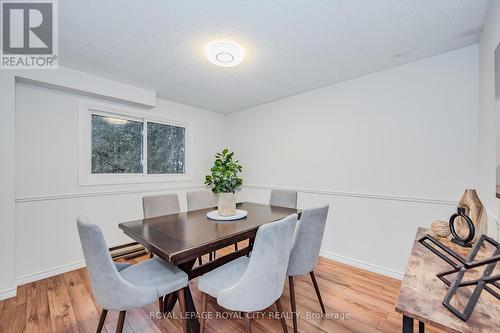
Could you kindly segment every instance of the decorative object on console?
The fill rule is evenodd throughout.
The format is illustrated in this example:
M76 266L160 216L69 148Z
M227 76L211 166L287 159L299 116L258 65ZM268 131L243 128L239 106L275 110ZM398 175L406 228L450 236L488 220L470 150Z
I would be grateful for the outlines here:
M215 158L214 165L211 169L211 175L207 175L205 178L205 184L212 187L212 192L219 194L218 203L218 214L221 216L232 216L236 214L236 202L234 192L238 187L242 185L242 178L238 176L242 170L242 166L240 165L238 160L233 160L234 152L229 152L229 149L225 149L221 152L216 154Z
M469 217L472 222L474 226L475 232L471 241L471 243L475 243L478 238L483 234L487 234L487 226L488 224L486 212L477 194L476 190L472 189L466 189L457 206L465 209L465 214ZM460 216L455 224L456 228L456 232L463 238L468 234L468 223L463 219Z
M452 241L453 242L463 247L472 247L471 243L469 243L473 240L475 233L475 228L473 223L471 219L466 215L466 210L462 207L457 208L457 213L453 214L450 218L449 223L449 227L451 232L453 236ZM463 220L467 223L468 231L464 236ZM460 235L457 231L457 222L461 222L462 228Z
M444 220L437 220L432 223L431 228L431 229L436 236L441 237L447 237L450 235L451 231L450 232L449 222Z
M466 259L442 243L431 236L427 235L419 239L419 242L454 268L435 275L448 286L450 287L447 292L443 301L443 305L451 312L462 320L467 321L470 317L478 301L483 289L487 291L498 300L500 300L500 285L498 281L500 280L500 274L492 275L495 269L496 263L500 261L500 244L491 238L483 234L479 238L469 253ZM457 292L460 288L469 287L474 286L474 290L470 293L461 293L461 296L468 295L466 302L452 302L453 298L458 297ZM485 259L476 259L481 248L486 247L486 242L494 247L493 254ZM472 278L470 273L474 271L482 273L479 278ZM463 310L459 310L455 305L464 303ZM449 275L455 275L451 281L445 277ZM467 274L468 281L462 281Z

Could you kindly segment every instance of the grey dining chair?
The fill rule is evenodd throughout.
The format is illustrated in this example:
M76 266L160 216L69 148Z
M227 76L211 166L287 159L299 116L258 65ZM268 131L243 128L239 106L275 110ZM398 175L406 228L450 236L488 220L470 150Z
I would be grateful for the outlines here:
M143 208L144 218L150 218L165 215L175 214L180 212L180 206L178 196L177 194L166 194L164 195L145 196L142 200L143 204Z
M113 263L100 228L96 225L89 223L87 218L80 216L77 220L77 226L90 280L93 293L96 300L103 308L98 325L97 333L101 332L108 310L120 311L116 332L122 332L127 310L142 307L159 299L160 311L163 310L163 297L168 294L176 292L178 297L182 312L186 313L184 289L188 284L188 277L185 272L157 257L132 265L124 263ZM187 324L183 322L184 332L187 332Z
M201 276L198 281L198 287L202 292L202 301L201 310L203 314L206 310L207 295L214 297L219 305L231 311L245 312L246 332L251 332L250 313L263 310L275 303L281 315L281 322L284 332L288 332L280 300L283 291L289 259L293 241L293 237L297 220L297 214L293 214L283 219L272 223L263 225L258 229L255 239L252 255L240 257ZM205 316L201 316L201 332L204 332Z
M321 308L323 314L325 314L325 308L316 279L314 272L317 262L319 254L327 218L329 207L330 206L326 205L318 208L305 209L302 213L300 219L297 223L293 245L288 264L287 275L289 279L289 284L294 332L297 332L297 317L295 297L294 282L293 277L301 275L310 274Z
M271 191L269 203L272 206L277 206L282 207L291 208L295 209L297 206L297 192L295 191L281 190L272 189Z
M143 212L144 218L151 218L160 216L173 214L180 213L180 206L178 196L177 194L166 194L163 195L146 196L142 198L143 208ZM154 254L150 252L149 256L153 259Z
M186 193L187 201L188 211L217 207L217 202L216 197L211 190L198 190L196 191L191 191ZM209 261L216 257L216 251L214 251L209 254ZM198 261L201 266L202 263L202 258L199 256ZM236 251L238 251L238 245L236 242L234 245Z
M217 206L217 202L216 198L214 194L211 190L198 190L196 191L190 191L186 193L187 201L188 211L190 211L209 208L213 208Z

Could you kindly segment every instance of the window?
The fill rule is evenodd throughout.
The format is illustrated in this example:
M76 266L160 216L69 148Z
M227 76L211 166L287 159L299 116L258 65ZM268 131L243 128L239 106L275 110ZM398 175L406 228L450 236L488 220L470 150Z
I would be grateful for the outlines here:
M81 102L80 109L80 185L107 184L129 182L137 182L187 180L187 158L186 154L187 132L187 125L174 122L168 120L149 117L144 113L138 111L110 109L109 106Z
M185 128L176 126L151 122L147 122L147 150L148 160L147 165L149 174L180 174L184 173L185 137Z
M142 157L143 137L143 123L141 122L92 114L92 174L143 173Z

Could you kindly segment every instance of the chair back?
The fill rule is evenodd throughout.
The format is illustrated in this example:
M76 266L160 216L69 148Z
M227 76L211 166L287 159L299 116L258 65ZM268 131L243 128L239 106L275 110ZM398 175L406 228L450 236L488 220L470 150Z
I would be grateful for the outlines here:
M200 190L194 191L187 192L187 201L188 211L198 210L201 209L212 208L217 206L216 199L214 193L210 190Z
M233 286L220 292L217 297L217 302L226 309L249 312L262 310L273 304L282 294L286 276L286 271L293 241L293 237L297 220L297 214L293 214L283 219L272 223L263 225L259 228L256 235L252 253L247 268L239 282Z
M120 302L120 298L127 295L115 295L116 291L124 282L113 262L101 231L97 225L89 223L86 217L80 216L77 220L77 226L84 256L94 296L99 304L108 309L112 309L114 304Z
M273 206L277 206L281 207L292 208L294 209L297 208L297 192L295 191L281 190L277 190L273 189L271 191L269 204Z
M316 265L320 250L328 213L329 207L328 205L316 208L307 209L302 212L301 217L297 224L293 246L288 265L287 275L290 276L302 275L307 274L314 270Z
M143 206L144 218L150 218L165 215L175 214L180 212L180 206L178 196L177 194L168 194L164 195L147 196L143 197Z

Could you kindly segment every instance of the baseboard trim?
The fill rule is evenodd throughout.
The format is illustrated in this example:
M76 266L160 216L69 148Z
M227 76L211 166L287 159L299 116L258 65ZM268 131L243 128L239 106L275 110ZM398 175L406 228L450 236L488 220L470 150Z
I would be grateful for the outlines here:
M314 189L277 187L273 186L253 185L249 184L247 185L243 185L244 188L248 188L266 190L270 190L274 189L279 190L288 190L295 191L301 193L307 193L324 195L337 196L371 199L380 200L386 200L404 202L422 203L440 205L456 206L458 201L425 198L385 195L364 193L346 192Z
M402 280L405 273L384 267L334 253L329 251L321 250L319 255L322 257L333 260L358 268L400 280ZM22 276L16 279L16 285L18 286L47 278L81 268L85 266L85 261L83 260L72 263L30 274ZM16 288L12 288L0 292L0 300L16 296Z
M390 277L396 279L400 280L404 277L404 273L399 271L388 268L348 257L328 251L322 250L320 252L320 256L329 259L337 261L351 266L369 271L375 273Z
M53 268L34 273L28 274L20 277L16 279L16 283L18 286L21 285L40 280L71 271L80 268L85 267L85 261L81 260L73 263L63 265Z
M13 297L15 297L17 292L17 288L12 288L8 289L5 290L1 291L0 292L0 301L3 300Z

